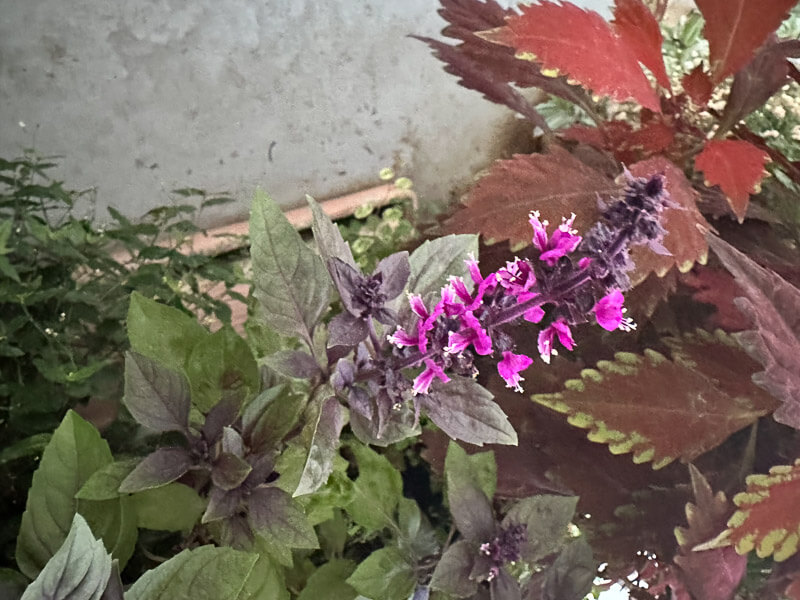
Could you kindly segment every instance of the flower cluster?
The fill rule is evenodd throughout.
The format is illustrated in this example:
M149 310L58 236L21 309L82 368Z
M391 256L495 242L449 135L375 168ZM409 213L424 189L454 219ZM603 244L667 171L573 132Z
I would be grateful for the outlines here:
M658 252L666 252L660 244L664 231L658 218L669 201L663 186L663 177L635 178L627 173L628 185L623 198L603 209L604 221L595 225L582 238L573 227L575 215L565 218L552 233L548 233L549 223L536 212L531 212L532 243L525 256L516 258L495 272L484 276L474 258L467 261L471 282L455 277L442 289L439 300L429 309L421 297L412 295L408 300L417 321L409 327L399 327L388 337L402 367L420 366L424 369L413 381L414 394L426 394L434 380L449 381L448 372L460 375L475 375L474 355L498 357L497 370L509 388L521 391L521 373L534 362L530 356L516 353L513 338L505 329L520 320L543 325L538 334L538 348L541 359L546 363L557 351L557 343L569 351L576 347L571 327L592 319L607 330L635 328L633 321L624 317L623 293L630 285L626 272L632 267L628 252L630 245L648 244Z
M490 542L483 543L479 548L480 553L489 563L487 581L491 581L498 576L501 568L507 564L512 564L521 559L523 545L528 542L527 533L527 526L523 524L514 524L507 527L501 528L497 536Z

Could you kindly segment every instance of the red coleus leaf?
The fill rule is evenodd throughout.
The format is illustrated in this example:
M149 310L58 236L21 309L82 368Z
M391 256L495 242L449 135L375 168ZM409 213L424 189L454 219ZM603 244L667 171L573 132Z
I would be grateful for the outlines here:
M446 233L479 233L494 241L510 240L513 245L531 244L532 232L528 219L530 211L539 210L543 218L553 223L560 223L562 218L576 212L575 225L579 230L589 228L599 217L597 202L598 195L606 200L619 192L622 187L601 173L589 167L561 148L555 147L547 154L515 155L512 159L495 162L487 174L474 185L465 202L466 206L458 211L444 224Z
M766 173L764 165L770 159L767 153L748 142L740 140L709 140L702 151L695 157L695 167L704 173L706 186L718 185L726 196L734 213L741 223L744 218L749 201L750 194L760 192L760 183Z
M728 332L742 331L749 327L749 319L738 310L734 304L734 299L743 294L731 275L726 270L709 267L697 266L691 271L683 275L681 279L682 283L696 290L691 297L697 302L713 305L716 310L706 323L712 328L720 328Z
M695 501L686 505L687 528L677 527L675 532L680 548L679 554L674 560L678 566L685 585L694 598L709 600L730 600L746 571L747 559L728 547L694 551L694 547L713 538L725 529L726 521L733 511L733 506L722 492L713 493L711 486L699 470L690 464L690 470Z
M775 409L775 402L751 383L750 378L756 366L725 333L719 332L715 335L702 333L679 340L672 340L673 361L652 350L645 350L644 356L624 352L616 353L616 361L599 361L596 369L583 369L580 379L568 381L561 393L533 395L533 400L567 416L572 425L590 430L587 436L591 441L608 444L610 451L619 454L632 452L635 463L651 462L656 470L677 459L690 461L723 442L732 434Z
M688 271L697 262L706 263L708 247L705 238L705 232L711 227L696 207L696 193L682 171L673 163L662 156L655 156L644 161L632 165L628 168L634 176L644 176L660 172L665 175L665 186L675 206L666 209L662 218L662 224L667 232L662 243L671 255L657 254L647 246L639 246L632 249L631 256L636 268L631 275L631 280L634 285L644 280L651 271L663 277L674 265L682 272Z
M748 476L746 490L732 498L738 509L728 521L728 530L712 545L719 545L727 541L733 544L738 553L745 554L755 549L758 556L762 558L771 555L777 561L785 560L797 552L800 539L800 512L796 509L800 504L800 458L792 465L779 465L771 468L769 474L757 474Z
M704 34L709 43L709 57L711 65L711 78L715 85L732 74L737 72L749 62L757 48L763 44L769 34L776 30L782 21L788 17L789 10L796 4L797 0L697 0L696 4L705 18Z
M675 137L673 128L660 118L654 118L645 123L638 129L634 130L630 124L620 121L615 121L601 124L598 128L581 125L573 125L560 133L567 139L589 144L612 152L617 160L624 164L629 164L645 159L653 154L661 152L671 145Z
M681 81L682 86L685 92L689 97L697 106L702 107L706 106L712 95L714 85L702 65L698 65L694 70L684 76Z
M800 319L800 291L772 271L762 267L718 237L711 235L708 239L711 247L724 265L733 275L746 297L736 299L736 305L743 314L751 319L755 329L736 334L737 339L746 352L764 366L765 370L754 376L754 381L783 403L774 413L775 420L800 430Z
M617 0L614 12L614 28L642 64L650 70L660 85L669 91L672 87L663 62L662 47L663 39L658 22L650 11L641 0Z
M506 26L482 33L485 39L513 47L519 53L533 54L537 62L547 69L554 69L579 82L597 94L609 96L617 101L635 100L643 106L654 111L660 111L658 98L637 61L652 62L650 55L642 57L598 13L584 10L568 2L558 4L543 0L539 4L520 6L521 14L507 17Z

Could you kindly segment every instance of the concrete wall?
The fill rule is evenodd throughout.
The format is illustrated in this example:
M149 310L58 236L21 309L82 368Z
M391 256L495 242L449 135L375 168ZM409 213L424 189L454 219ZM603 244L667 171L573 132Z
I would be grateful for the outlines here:
M170 201L168 190L185 186L232 192L240 202L211 217L212 224L246 216L251 192L259 184L287 207L301 202L305 193L324 198L376 184L378 170L388 165L413 178L422 201L445 201L454 185L464 181L499 152L504 142L496 136L511 113L458 86L422 44L405 36L410 33L436 36L443 25L434 0L259 0L0 0L0 155L8 157L33 144L42 153L65 155L60 175L72 188L98 186L98 219L104 220L109 203L131 217Z

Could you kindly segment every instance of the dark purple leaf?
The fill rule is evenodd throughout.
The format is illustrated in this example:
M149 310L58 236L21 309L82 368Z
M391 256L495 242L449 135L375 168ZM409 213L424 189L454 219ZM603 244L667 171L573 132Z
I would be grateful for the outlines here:
M474 594L477 588L477 582L470 580L469 576L474 564L477 548L474 544L465 540L461 540L450 546L441 557L433 573L430 584L431 588L457 598L465 598Z
M255 452L262 452L265 448L274 447L295 427L306 403L305 395L294 393L284 386L277 386L266 390L246 406L242 419L243 427L243 436L248 445Z
M333 469L333 461L338 449L340 433L347 420L347 411L339 402L336 397L332 396L316 402L302 434L308 446L308 453L304 468L299 483L293 495L297 496L312 493L324 485Z
M367 321L344 311L333 318L329 324L328 329L329 339L328 346L345 346L352 347L366 339L369 331Z
M124 590L120 575L119 566L119 562L115 559L112 563L112 568L107 585L102 595L99 600L124 600Z
M451 441L445 463L445 474L447 486L447 498L451 515L456 526L464 538L479 545L493 540L496 534L497 526L490 500L481 489L474 474L469 469L471 465L465 451Z
M237 398L223 398L207 413L202 429L203 437L207 443L212 444L218 440L222 434L224 428L232 424L237 419L239 408L239 403Z
M559 600L584 598L591 590L596 573L596 564L592 555L592 550L583 535L576 540L572 541L560 554L548 571L544 582L541 596L530 596L534 598L540 598L544 600Z
M760 107L788 81L790 68L787 58L800 56L800 40L789 40L779 41L773 34L744 68L735 75L722 117L720 126L723 131L727 130L754 110Z
M188 385L182 375L163 366L154 360L134 352L127 352L125 360L125 388L123 402L136 420L146 427L157 432L178 431L185 434L188 430L189 411L191 403Z
M355 267L356 264L349 246L344 240L338 228L324 212L321 206L310 196L305 197L311 209L313 217L312 228L313 235L324 263L328 265L328 260L335 257L340 259L349 265Z
M435 385L429 394L420 396L417 400L434 423L453 439L459 439L475 445L492 444L514 445L518 443L516 433L501 408L493 400L493 395L471 378L453 377L449 383Z
M266 365L281 375L292 378L305 379L311 379L320 372L320 368L315 359L307 352L295 350L283 350L267 356L263 360Z
M410 275L409 253L405 251L397 252L381 260L376 267L374 273L382 276L381 292L385 295L387 301L393 300L404 290Z
M252 470L252 466L245 460L233 454L223 452L215 462L212 469L211 475L213 483L218 487L225 490L231 490L240 486L244 481Z
M491 600L521 600L521 592L517 580L507 573L505 569L501 569L498 574L490 583Z
M516 504L512 508L506 515L502 524L506 527L516 524L525 524L527 534L527 542L523 548L523 555L527 560L535 562L558 550L567 535L567 528L573 518L578 499L574 496L540 495L523 499Z
M752 380L783 403L774 413L775 420L800 430L800 338L800 291L772 271L762 267L721 239L713 235L708 235L709 244L727 269L734 275L737 283L746 296L735 300L736 307L754 324L754 329L733 335L746 352L765 367L765 371L754 374Z
M119 489L120 493L132 493L165 485L176 480L186 473L193 462L192 456L187 449L180 447L166 447L158 449L143 459L121 483Z
M288 550L295 548L314 549L319 547L316 535L303 510L289 494L275 487L260 487L253 491L248 500L248 520L254 532L265 539L272 548L281 547Z
M343 305L347 312L360 316L363 307L357 302L358 287L367 277L357 268L336 257L334 257L328 260L328 268Z
M244 442L240 434L233 427L225 427L222 434L222 448L223 452L234 455L240 458L244 458L245 451Z
M201 521L203 523L207 523L222 519L229 518L238 512L243 493L241 488L228 491L214 487L209 494L209 503Z

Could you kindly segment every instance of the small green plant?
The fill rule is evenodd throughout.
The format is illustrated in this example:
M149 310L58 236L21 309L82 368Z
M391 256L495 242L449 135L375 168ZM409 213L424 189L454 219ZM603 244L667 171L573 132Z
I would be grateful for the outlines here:
M7 483L0 495L0 511L4 516L4 527L0 529L0 551L5 563L10 557L21 506L36 456L68 409L92 401L113 421L122 389L123 353L128 345L124 322L132 289L184 311L200 309L224 322L231 320L228 305L204 292L206 281L223 281L229 290L239 279L227 260L187 253L181 247L190 235L198 230L193 220L201 209L231 200L222 196L208 196L200 190L186 189L175 192L182 199L200 198L198 203L167 206L152 210L137 224L111 208L112 223L98 227L89 217L77 216L93 206L93 191L74 192L49 176L57 161L28 152L14 160L0 159L0 438L5 444L0 456L0 474Z

